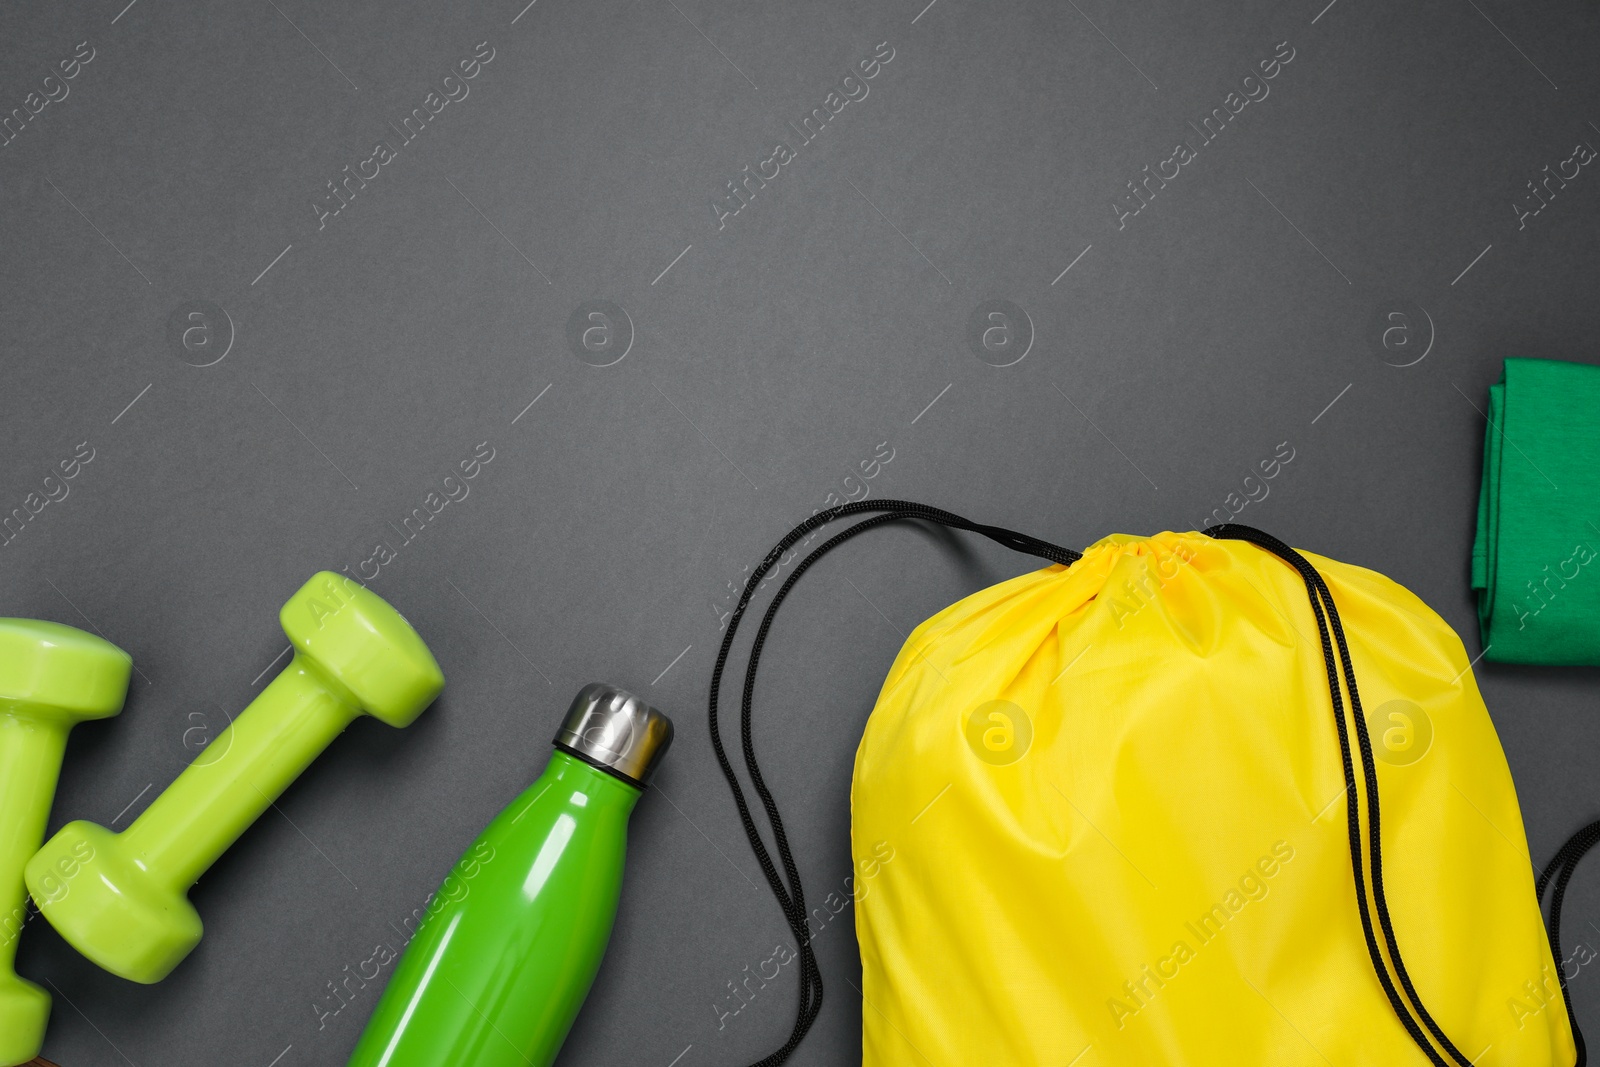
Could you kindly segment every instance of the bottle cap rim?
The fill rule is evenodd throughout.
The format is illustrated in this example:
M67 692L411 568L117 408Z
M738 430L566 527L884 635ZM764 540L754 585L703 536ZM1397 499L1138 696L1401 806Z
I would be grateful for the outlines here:
M673 724L667 716L632 693L606 683L590 683L578 693L554 739L555 744L602 768L641 785L646 784L670 746L674 732Z

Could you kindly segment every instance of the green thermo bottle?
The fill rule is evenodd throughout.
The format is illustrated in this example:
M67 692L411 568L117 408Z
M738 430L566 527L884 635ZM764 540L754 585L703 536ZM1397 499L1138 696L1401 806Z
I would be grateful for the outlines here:
M481 833L429 904L349 1062L350 1067L547 1067L554 1061L592 985L611 934L621 888L629 815L674 734L669 719L629 692L595 683L580 692L555 740L555 750L544 773Z

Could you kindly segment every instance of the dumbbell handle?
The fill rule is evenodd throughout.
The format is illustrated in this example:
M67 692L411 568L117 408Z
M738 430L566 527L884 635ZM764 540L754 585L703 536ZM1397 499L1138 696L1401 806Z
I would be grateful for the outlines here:
M8 879L0 885L0 973L8 973L14 962L28 895L19 875L44 836L70 726L67 722L31 716L23 709L0 710L0 814L0 871L16 873L17 884L13 887Z
M152 875L176 892L185 893L314 760L362 712L345 689L298 652L290 663L125 831L122 838Z

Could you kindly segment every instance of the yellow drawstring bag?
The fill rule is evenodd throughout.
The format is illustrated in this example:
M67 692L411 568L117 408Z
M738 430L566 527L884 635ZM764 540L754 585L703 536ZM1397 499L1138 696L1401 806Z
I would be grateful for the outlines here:
M712 682L712 738L754 846L799 944L801 1003L791 1041L760 1064L782 1064L816 1016L823 988L809 945L808 909L773 800L760 777L749 732L754 670L776 607L812 561L850 535L908 517L975 531L1056 564L975 593L916 627L887 675L858 750L851 798L854 892L862 968L865 1067L1251 1067L1255 1065L1562 1067L1583 1062L1551 948L1560 906L1546 931L1532 869L1512 779L1459 638L1409 591L1373 571L1302 553L1245 526L1142 538L1114 534L1080 554L918 505L881 501L832 508L799 527L757 568L733 617ZM753 648L743 707L745 761L770 817L785 879L763 846L717 732L717 689L736 626L761 578L820 523L857 511L878 512L801 560L771 604Z

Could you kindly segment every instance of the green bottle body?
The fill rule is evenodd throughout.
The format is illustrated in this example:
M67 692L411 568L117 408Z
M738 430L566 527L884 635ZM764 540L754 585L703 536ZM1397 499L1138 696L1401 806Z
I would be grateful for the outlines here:
M641 789L558 748L543 774L481 833L428 906L350 1060L349 1067L548 1067L554 1061L591 987L611 935L621 889L628 820Z

